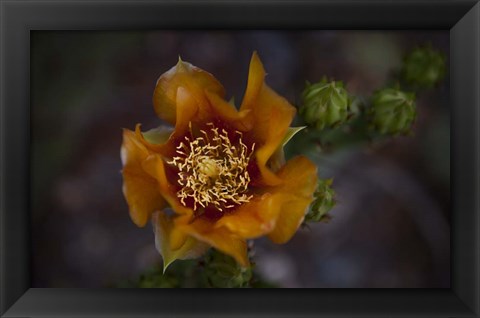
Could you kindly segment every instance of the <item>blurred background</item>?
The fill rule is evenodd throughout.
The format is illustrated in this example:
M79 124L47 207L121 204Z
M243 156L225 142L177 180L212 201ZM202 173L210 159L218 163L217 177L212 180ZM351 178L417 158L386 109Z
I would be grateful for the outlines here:
M231 31L69 32L33 31L31 37L31 122L32 158L31 163L32 263L33 287L107 287L135 277L162 260L154 246L152 227L138 228L131 222L122 192L120 149L123 128L133 129L138 122L144 131L163 123L155 116L151 100L157 78L177 63L179 57L213 74L226 87L228 98L234 95L237 102L241 101L247 78L249 61L253 51L257 50L268 74L266 81L278 93L297 106L306 81L315 82L325 76L343 81L351 94L366 96L384 86L410 49L428 43L446 54L448 67L449 31ZM374 145L350 147L328 154L310 150L307 155L318 164L321 177L332 177L338 201L329 223L312 224L301 230L286 245L274 245L266 239L255 240L257 271L266 279L283 287L360 288L450 288L450 150L449 85L447 78L437 87L417 96L417 116L412 136L390 138Z

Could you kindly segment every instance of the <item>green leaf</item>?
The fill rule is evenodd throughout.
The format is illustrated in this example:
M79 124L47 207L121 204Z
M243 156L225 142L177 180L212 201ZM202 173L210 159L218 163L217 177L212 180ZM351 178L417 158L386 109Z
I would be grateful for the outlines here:
M302 126L300 127L289 127L286 134L283 139L282 142L282 147L286 145L291 139L294 136L299 132L308 126Z
M235 98L236 97L232 96L228 103L233 106L235 107Z
M166 142L170 136L173 131L173 128L163 126L159 126L159 127L152 129L142 133L142 134L146 141L152 144L162 144Z
M307 127L305 126L301 126L303 127L289 127L280 145L270 158L268 164L270 168L274 171L278 171L285 163L284 149L283 149L286 144L290 141L293 136L305 128Z
M164 212L157 212L152 215L152 220L155 237L155 244L158 251L162 256L163 260L163 271L165 272L169 265L178 259L191 259L196 258L204 254L209 247L206 243L201 242L190 236L185 240L184 244L175 250L171 250L170 243L171 233L173 226L173 217L165 214Z

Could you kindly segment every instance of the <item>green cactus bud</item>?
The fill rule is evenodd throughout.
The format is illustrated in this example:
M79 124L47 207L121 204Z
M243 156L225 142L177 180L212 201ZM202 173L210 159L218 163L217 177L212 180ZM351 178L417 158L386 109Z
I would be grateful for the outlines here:
M444 78L446 71L446 59L444 53L434 50L431 46L417 48L413 50L405 57L402 71L402 75L405 81L414 88L429 88L440 82Z
M392 88L388 88L377 91L372 98L372 104L369 113L371 128L381 134L388 135L406 134L410 132L411 125L413 124L416 114L415 95L412 93L408 93Z
M211 249L206 255L204 259L204 269L203 273L207 282L207 285L218 288L225 288L248 287L252 278L252 270L250 267L246 268L240 266L233 258L214 249Z
M335 193L331 186L333 179L327 179L325 180L319 180L316 191L314 193L314 200L311 205L309 211L305 217L305 221L310 222L327 222L330 220L330 216L327 213L334 207L335 203Z
M318 129L332 128L343 123L348 119L349 113L349 97L347 92L343 86L343 82L328 82L325 78L321 81L314 84L307 83L302 95L302 105L300 106L299 113L303 118L307 124Z

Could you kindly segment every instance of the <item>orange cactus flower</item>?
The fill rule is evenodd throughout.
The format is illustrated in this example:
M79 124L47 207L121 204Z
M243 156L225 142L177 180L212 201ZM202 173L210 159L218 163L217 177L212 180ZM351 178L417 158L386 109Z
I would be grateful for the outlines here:
M171 129L159 128L142 133L138 123L134 131L124 129L121 153L123 165L123 190L133 222L141 227L152 219L156 240L156 245L164 260L164 268L176 259L198 258L207 248L212 247L235 258L243 266L249 266L246 240L266 235L275 243L285 243L292 237L302 222L307 209L312 200L317 180L317 168L307 157L299 156L286 162L283 155L283 146L297 130L289 127L296 109L264 83L265 72L258 55L254 53L251 60L246 93L238 111L232 103L224 100L225 92L223 86L209 73L180 60L176 66L160 76L156 85L153 100L155 111L160 118L175 127Z

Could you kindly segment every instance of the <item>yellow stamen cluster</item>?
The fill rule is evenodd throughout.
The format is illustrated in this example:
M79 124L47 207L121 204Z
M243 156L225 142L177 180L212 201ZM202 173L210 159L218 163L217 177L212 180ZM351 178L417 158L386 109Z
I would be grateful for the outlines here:
M220 130L211 123L207 123L211 131L199 130L203 135L192 140L185 136L185 142L181 142L176 149L177 156L168 162L178 168L179 184L183 187L177 194L182 204L186 206L185 200L192 197L194 204L193 208L195 212L199 205L204 208L211 204L220 210L232 208L237 204L248 203L253 196L245 194L250 178L247 168L255 143L250 150L242 141L242 132L235 131L239 135L238 144L232 145L226 130Z

